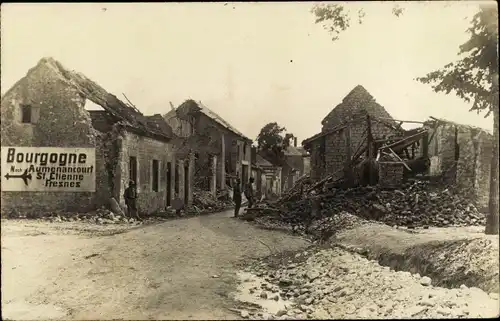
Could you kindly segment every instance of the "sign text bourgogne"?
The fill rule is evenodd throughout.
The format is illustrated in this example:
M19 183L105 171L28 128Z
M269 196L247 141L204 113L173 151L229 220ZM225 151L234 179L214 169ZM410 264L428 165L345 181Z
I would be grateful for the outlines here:
M95 192L95 148L69 148L47 147L1 147L1 187L2 191L30 191L71 192Z

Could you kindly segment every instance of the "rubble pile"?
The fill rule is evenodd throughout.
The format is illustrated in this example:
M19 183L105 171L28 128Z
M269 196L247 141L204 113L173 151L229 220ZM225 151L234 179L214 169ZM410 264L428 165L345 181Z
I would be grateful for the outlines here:
M395 271L388 267L380 266L377 262L337 248L316 251L310 250L293 254L284 262L257 261L246 268L248 286L244 287L257 303L264 301L274 301L280 306L279 310L263 312L259 311L247 311L244 317L252 319L317 319L402 318L453 318L492 317L498 315L498 293L487 293L478 288L468 287L462 284L459 288L449 289L434 286L433 281L430 277L403 271ZM259 304L263 307L267 307L271 304Z
M115 214L111 211L105 208L101 208L95 211L84 213L54 213L50 216L46 217L46 219L52 222L86 222L103 225L110 224L140 224L144 223L134 218L127 218L127 217Z
M411 180L404 184L398 190L389 190L376 186L361 186L352 188L332 187L328 187L324 184L313 188L305 189L301 192L295 191L292 195L288 194L277 201L266 206L248 210L248 215L255 217L270 215L286 224L292 225L296 229L307 231L307 227L316 221L330 217L335 221L335 217L344 212L350 213L362 219L378 221L393 226L403 226L411 228L435 226L440 227L485 225L485 215L479 212L472 202L455 191L428 181L418 180Z
M290 224L280 219L280 217L274 216L260 216L255 218L256 223L265 228L276 230L282 230L302 235L307 237L313 241L321 243L327 241L339 231L344 230L351 229L367 221L344 211L333 216L326 216L316 220L313 220L308 224L301 222L294 224Z
M193 192L193 202L192 207L195 212L200 213L205 213L221 211L226 209L234 205L227 191L218 191L216 198L208 191L204 191L196 188Z
M304 192L308 190L311 186L312 182L309 175L305 175L295 182L294 186L290 189L284 192L280 199L281 202L285 201L289 201L298 200L302 197Z
M344 230L351 229L366 221L358 217L347 212L344 211L332 216L323 217L319 219L312 222L306 229L306 233L311 236L315 239L319 241L327 241L331 237L335 235L339 231Z

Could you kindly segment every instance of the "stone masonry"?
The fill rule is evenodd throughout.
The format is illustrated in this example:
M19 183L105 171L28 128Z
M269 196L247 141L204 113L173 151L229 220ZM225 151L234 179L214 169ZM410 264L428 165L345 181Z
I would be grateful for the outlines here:
M361 122L353 124L350 128L346 128L326 136L325 165L325 172L320 176L322 177L339 171L343 169L345 164L348 160L347 153L349 149L351 157L359 150L365 147L367 143L362 141L366 133L367 125L365 121L361 121ZM372 133L375 139L391 133L390 129L375 121L371 122ZM347 135L350 135L350 143L347 147ZM342 176L342 173L337 174Z
M485 131L481 129L459 124L449 123L444 123L438 127L432 140L429 144L429 155L432 161L438 165L433 175L442 175L446 182L450 184L455 184L466 192L471 197L475 198L480 208L485 208L488 206L489 194L489 182L491 158L493 146L493 136ZM432 129L429 134L432 135Z
M29 70L26 76L20 80L1 98L1 146L35 146L58 147L96 147L96 187L101 193L82 192L78 193L50 192L1 192L1 199L2 216L11 211L17 211L35 215L43 211L72 210L80 210L91 209L102 203L103 198L110 194L105 185L106 179L104 170L104 154L99 143L99 133L93 129L89 115L84 108L86 100L72 87L66 82L50 64L41 61L37 66ZM21 123L21 105L31 106L32 112L32 123Z
M395 188L402 185L403 179L404 165L399 163L384 162L382 160L379 164L379 185L383 187L391 188Z
M174 163L172 145L169 134L162 130L150 130L150 122L146 124L144 116L121 102L96 84L82 75L65 69L56 61L50 58L44 58L19 81L2 97L1 140L2 146L65 147L96 148L96 192L1 192L2 216L14 212L32 216L39 216L53 211L84 212L103 206L108 207L112 196L123 204L123 191L129 179L129 156L136 156L138 162L139 210L145 213L150 213L164 209L166 205L166 162ZM159 160L159 192L152 192L152 159ZM106 110L91 114L84 109L88 98ZM21 106L31 106L31 120L28 124L21 121ZM180 170L180 179L183 184L184 171ZM184 187L181 183L182 196Z

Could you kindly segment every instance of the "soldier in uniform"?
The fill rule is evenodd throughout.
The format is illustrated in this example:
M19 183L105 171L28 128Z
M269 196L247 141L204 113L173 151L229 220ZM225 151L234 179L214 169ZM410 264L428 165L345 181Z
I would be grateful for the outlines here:
M129 182L129 186L125 189L124 196L125 201L127 208L127 212L130 217L134 216L135 218L139 220L141 219L138 213L137 208L137 191L136 186L134 181L130 180Z

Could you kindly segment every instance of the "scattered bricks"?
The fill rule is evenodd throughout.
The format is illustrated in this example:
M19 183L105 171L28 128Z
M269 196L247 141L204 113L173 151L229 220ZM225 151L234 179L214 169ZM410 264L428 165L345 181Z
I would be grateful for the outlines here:
M307 193L301 194L297 192L281 199L271 204L262 204L253 210L257 221L273 225L286 225L291 226L292 231L311 235L319 241L323 241L334 235L338 229L352 226L364 220L374 220L393 226L405 226L409 228L436 226L440 227L455 226L485 225L485 218L467 198L453 192L448 188L425 181L412 180L402 185L399 190L388 191L379 186L363 186L346 189L334 184L327 183L320 189ZM319 202L319 210L312 211L314 202ZM310 187L306 187L302 190L307 191Z

